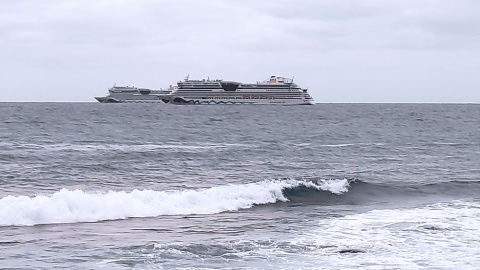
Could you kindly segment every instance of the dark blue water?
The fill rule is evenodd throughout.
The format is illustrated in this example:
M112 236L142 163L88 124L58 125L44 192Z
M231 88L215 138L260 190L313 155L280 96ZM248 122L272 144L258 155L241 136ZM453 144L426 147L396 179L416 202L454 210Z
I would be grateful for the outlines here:
M480 239L480 136L479 132L480 106L462 104L318 104L314 106L181 106L155 104L43 103L0 103L0 262L7 269L268 269L470 269L475 269L480 262L480 250L475 243Z

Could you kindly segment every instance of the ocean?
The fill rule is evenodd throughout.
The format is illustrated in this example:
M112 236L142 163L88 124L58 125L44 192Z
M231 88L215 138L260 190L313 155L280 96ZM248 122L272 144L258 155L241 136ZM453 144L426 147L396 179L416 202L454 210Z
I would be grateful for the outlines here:
M480 105L470 104L318 104L310 106L179 106L160 104L102 104L93 103L0 103L0 269L478 269L480 262Z

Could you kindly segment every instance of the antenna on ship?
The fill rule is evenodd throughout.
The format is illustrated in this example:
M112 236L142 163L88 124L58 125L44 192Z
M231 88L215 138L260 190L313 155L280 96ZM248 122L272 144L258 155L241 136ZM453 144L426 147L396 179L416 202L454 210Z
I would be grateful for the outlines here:
M291 81L286 80L286 84L288 84L289 93L291 91L291 87L293 83L294 76L291 76L293 77L289 80Z

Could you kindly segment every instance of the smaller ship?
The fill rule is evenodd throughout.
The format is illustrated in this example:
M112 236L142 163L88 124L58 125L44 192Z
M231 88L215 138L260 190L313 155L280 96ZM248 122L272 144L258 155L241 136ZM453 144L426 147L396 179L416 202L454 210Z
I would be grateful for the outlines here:
M132 86L117 86L115 85L108 90L108 94L103 97L95 97L95 99L101 103L163 103L162 99L172 91L170 90L164 90L162 89L158 90L154 90L143 88L139 88Z

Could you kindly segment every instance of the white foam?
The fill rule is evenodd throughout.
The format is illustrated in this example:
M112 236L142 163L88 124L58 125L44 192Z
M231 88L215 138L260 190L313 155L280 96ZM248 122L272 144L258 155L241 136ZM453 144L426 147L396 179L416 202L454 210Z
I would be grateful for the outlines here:
M349 181L346 179L339 180L335 179L331 179L329 180L321 180L317 186L317 189L327 191L329 191L338 195L347 192L350 185Z
M313 246L317 247L311 254L305 254L307 258L314 258L315 262L326 266L326 270L330 267L338 268L405 269L477 269L480 262L478 242L480 238L480 231L477 226L480 222L480 202L455 201L448 203L440 203L419 208L375 210L360 214L349 215L339 218L326 219L319 222L318 226L309 233L293 240L292 244L302 246ZM349 250L360 251L360 253L344 254ZM318 258L329 258L320 262Z
M322 147L340 147L355 146L355 144L347 143L343 143L345 144L331 144L319 145Z
M133 217L150 217L166 215L213 214L225 211L232 211L249 208L256 204L264 204L287 200L282 193L282 189L304 186L338 193L345 189L346 180L336 180L321 181L320 185L305 181L291 180L276 181L272 180L247 184L218 186L207 189L170 191L136 190L131 191L87 192L80 190L71 190L63 189L50 195L39 195L31 197L25 196L8 196L0 199L0 226L17 225L28 225L58 223L91 222L105 220L123 219Z
M150 143L144 144L114 144L116 143L108 144L72 144L66 143L43 145L45 144L22 144L21 147L31 150L41 150L51 152L73 151L84 152L113 151L130 152L139 152L163 150L171 150L189 152L195 152L214 149L218 150L230 148L251 148L253 145L228 143L193 143L189 144L179 143L165 143L159 144ZM9 143L8 146L15 146L17 145Z

